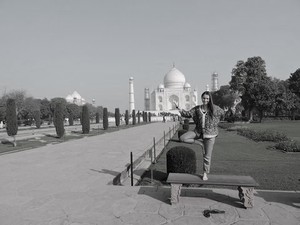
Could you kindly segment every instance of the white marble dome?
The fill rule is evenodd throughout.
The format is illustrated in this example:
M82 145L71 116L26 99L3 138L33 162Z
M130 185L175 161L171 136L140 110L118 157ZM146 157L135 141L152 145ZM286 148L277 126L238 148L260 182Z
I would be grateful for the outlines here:
M164 80L164 84L165 88L183 88L186 81L184 74L174 67L165 75Z
M161 84L157 87L160 89L164 89L164 85L162 84Z
M187 81L184 85L184 88L191 88L191 86Z

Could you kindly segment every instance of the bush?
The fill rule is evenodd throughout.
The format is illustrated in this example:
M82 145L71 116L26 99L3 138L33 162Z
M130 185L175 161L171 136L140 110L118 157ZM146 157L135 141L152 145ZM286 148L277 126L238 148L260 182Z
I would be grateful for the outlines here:
M288 152L300 152L300 147L299 143L298 143L294 141L288 140L290 141L284 141L280 142L275 145L275 148L281 150Z
M140 112L139 110L137 114L138 122L139 124L140 122Z
M54 125L56 129L56 131L58 138L64 137L63 136L65 131L64 128L64 105L62 103L58 103L55 105L54 114Z
M17 134L18 130L17 118L16 111L16 107L15 100L13 99L8 99L6 103L6 127L7 135L9 136L13 136L14 140L14 146L16 146L16 142L15 135Z
M189 119L184 119L184 124L189 124Z
M90 124L89 113L89 109L87 105L83 105L82 110L82 130L83 134L88 134L90 131Z
M182 126L183 130L184 130L188 131L189 129L189 124L183 124Z
M74 121L73 114L71 111L69 114L69 118L68 116L69 120L69 125L72 126L74 125Z
M178 146L171 148L167 153L167 173L184 173L195 174L196 172L196 156L195 152L191 149L183 146Z
M136 115L135 110L132 110L132 124L135 125L136 123Z
M149 111L148 116L148 120L151 124L151 113ZM147 114L146 113L146 115L147 115Z
M285 134L277 132L271 130L257 131L252 129L246 128L240 128L238 129L237 130L238 134L244 136L257 142L260 141L265 141L278 142L287 141L289 140L287 136Z
M41 125L41 115L40 110L37 110L33 112L33 116L35 120L36 128L38 128L39 129Z
M103 129L106 130L107 130L109 125L108 120L108 112L107 108L103 108Z
M129 113L127 109L125 112L125 122L127 126L129 123Z
M119 108L115 108L115 123L117 127L120 125L120 112Z
M180 139L180 135L181 136L188 131L186 130L182 129L184 130L179 130L178 133L178 139Z
M100 120L100 113L98 112L96 112L96 124L99 124Z

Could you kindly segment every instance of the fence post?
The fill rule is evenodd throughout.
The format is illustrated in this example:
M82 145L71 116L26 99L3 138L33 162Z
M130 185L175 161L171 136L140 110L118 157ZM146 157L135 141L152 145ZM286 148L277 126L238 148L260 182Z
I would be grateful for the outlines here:
M153 161L155 165L156 161L156 148L155 137L153 137L153 142L154 156L154 161Z
M131 186L133 186L133 156L131 151L130 154L130 159L131 167L130 165L131 175Z
M165 135L166 137L165 132L164 130L164 132L164 148L166 145Z
M169 126L169 141L171 138L171 128Z

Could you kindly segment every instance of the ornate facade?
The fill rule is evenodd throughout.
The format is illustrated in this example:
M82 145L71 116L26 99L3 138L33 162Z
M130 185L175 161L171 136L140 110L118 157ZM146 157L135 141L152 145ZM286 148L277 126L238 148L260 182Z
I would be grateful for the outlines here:
M179 107L188 110L197 105L198 103L198 94L196 90L192 90L191 85L187 82L183 73L173 66L173 67L164 77L164 84L160 84L149 96L149 89L145 88L145 110L164 112L167 112L175 110L175 105L172 103L175 101L179 103Z

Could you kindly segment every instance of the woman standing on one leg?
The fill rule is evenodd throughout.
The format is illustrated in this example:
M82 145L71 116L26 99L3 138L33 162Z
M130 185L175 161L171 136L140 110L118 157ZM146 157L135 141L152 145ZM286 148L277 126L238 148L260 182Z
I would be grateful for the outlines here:
M196 140L202 142L203 152L203 170L204 172L203 177L203 181L208 179L207 175L210 171L212 153L215 141L215 139L218 135L218 124L222 115L224 115L227 109L223 110L219 107L213 104L212 97L209 91L205 91L201 96L203 104L195 106L195 107L188 111L179 108L177 104L174 102L182 117L193 118L196 125L194 131L189 131L180 136L180 141L187 143L195 143ZM235 106L240 102L236 100L233 107L232 106L232 111L235 111Z

